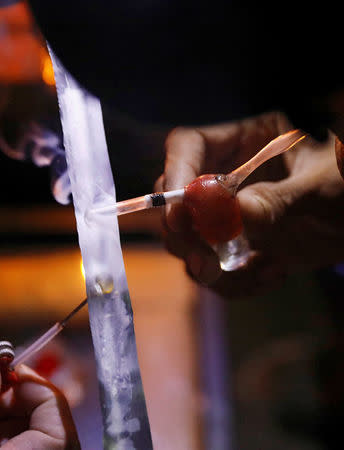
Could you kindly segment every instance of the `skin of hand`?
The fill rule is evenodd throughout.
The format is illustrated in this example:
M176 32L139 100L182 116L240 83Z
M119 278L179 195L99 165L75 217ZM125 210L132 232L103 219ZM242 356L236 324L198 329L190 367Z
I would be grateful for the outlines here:
M53 385L26 366L22 365L15 369L19 380L14 386L0 397L0 447L6 450L78 450L80 446L71 413L66 400L61 392L56 389Z
M252 258L246 266L234 272L222 272L215 253L192 228L191 220L182 204L167 206L163 212L163 234L167 249L173 254L185 261L187 271L193 279L227 297L238 297L258 294L282 282L287 274L322 267L342 260L344 248L344 214L342 206L344 199L344 183L337 169L334 148L334 138L330 137L326 144L320 144L308 137L293 149L265 163L252 174L239 189L238 195L246 235L253 251ZM269 113L239 122L199 128L175 128L168 136L166 142L166 156L164 172L155 185L156 190L173 190L184 186L203 173L228 173L249 159L271 140L292 128L285 117L279 113Z

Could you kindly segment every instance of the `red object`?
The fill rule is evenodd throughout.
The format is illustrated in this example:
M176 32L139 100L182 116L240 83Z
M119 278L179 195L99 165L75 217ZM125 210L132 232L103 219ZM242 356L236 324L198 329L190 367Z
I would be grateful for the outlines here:
M18 379L17 375L13 369L10 369L10 365L13 360L13 357L7 356L1 356L0 359L1 384L1 389L0 394L4 393L5 392L16 383Z
M191 216L194 230L198 232L203 239L211 245L228 241L234 238L240 234L243 228L239 203L236 197L235 192L231 192L220 180L221 175L210 174L201 176L197 178L186 187L184 197L183 203Z
M46 378L49 378L55 371L55 370L59 368L61 364L61 359L56 353L51 351L47 351L47 352L42 353L36 361L34 365L34 369L42 376Z

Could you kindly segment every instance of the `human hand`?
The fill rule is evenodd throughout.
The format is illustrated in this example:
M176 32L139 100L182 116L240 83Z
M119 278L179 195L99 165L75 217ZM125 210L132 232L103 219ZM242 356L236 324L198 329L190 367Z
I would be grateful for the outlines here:
M68 450L76 450L80 449L78 438L69 407L63 395L53 385L26 366L21 365L16 370L18 380L14 386L0 397L0 447L6 450ZM1 375L0 377L0 389L1 387Z
M163 216L165 243L171 252L185 261L188 273L196 280L227 296L236 296L256 294L282 281L288 273L316 268L342 260L344 247L342 203L344 199L344 184L336 167L333 139L321 145L307 138L294 149L267 162L253 173L238 193L245 230L254 254L247 266L235 272L221 272L216 254L193 230L187 213L182 204L166 207ZM206 173L228 173L245 162L271 140L291 128L285 117L276 112L240 122L193 129L174 129L166 139L166 159L164 172L156 184L156 190L169 190L181 188L200 175Z

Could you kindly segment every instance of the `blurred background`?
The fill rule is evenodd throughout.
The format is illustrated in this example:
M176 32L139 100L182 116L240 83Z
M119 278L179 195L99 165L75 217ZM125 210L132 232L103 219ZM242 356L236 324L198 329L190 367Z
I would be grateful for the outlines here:
M340 428L343 415L343 379L344 375L342 326L343 310L340 294L344 285L341 266L288 279L281 288L263 297L229 302L192 283L185 274L183 264L165 251L159 239L160 223L158 210L121 217L120 226L124 257L134 312L139 356L155 448L159 450L288 450L339 449L342 438ZM70 312L85 296L81 261L72 206L58 204L51 193L56 185L56 173L45 167L44 159L53 145L62 146L52 67L44 42L25 2L0 1L0 286L0 338L9 339L18 347L24 345ZM83 450L101 448L101 426L97 386L87 310L83 310L74 318L62 335L29 363L63 389L72 407ZM104 111L106 132L118 198L123 199L151 192L155 181L163 170L165 129L147 129L125 117ZM37 141L40 147L39 159L36 150Z

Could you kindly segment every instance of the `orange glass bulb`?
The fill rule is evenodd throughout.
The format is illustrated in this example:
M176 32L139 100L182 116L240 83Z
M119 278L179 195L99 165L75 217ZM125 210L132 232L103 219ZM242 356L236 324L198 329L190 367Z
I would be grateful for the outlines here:
M237 200L235 189L228 188L223 181L226 180L226 175L221 175L207 174L197 178L186 187L183 202L192 220L194 230L198 232L203 239L211 245L229 241L238 236L242 231L243 227L238 199Z

